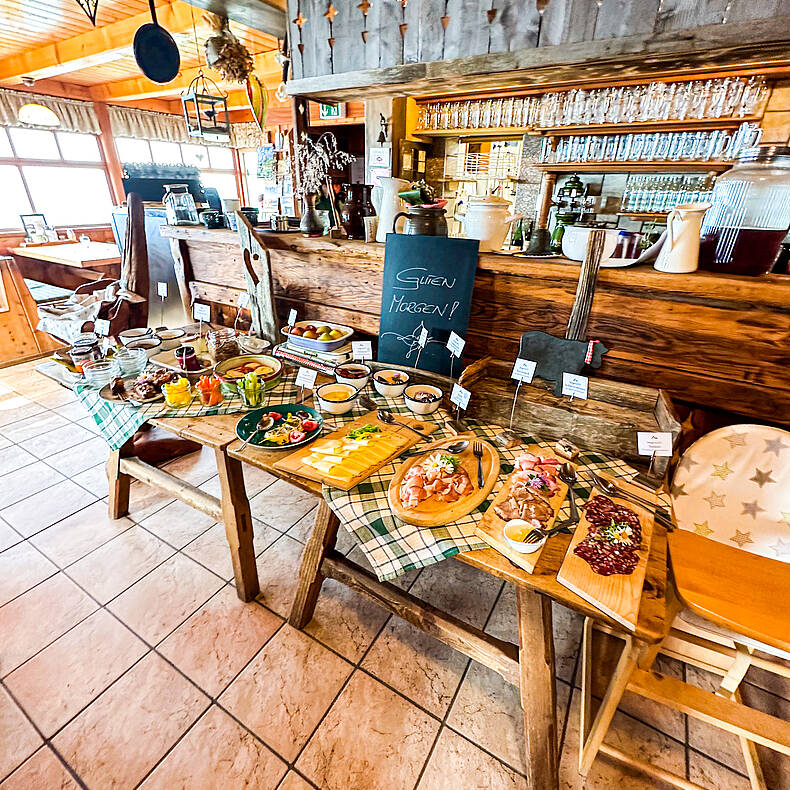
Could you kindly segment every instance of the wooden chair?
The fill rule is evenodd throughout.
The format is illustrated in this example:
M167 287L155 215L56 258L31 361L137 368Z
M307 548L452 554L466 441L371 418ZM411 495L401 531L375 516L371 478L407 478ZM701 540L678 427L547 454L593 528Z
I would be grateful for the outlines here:
M784 547L781 537L772 545L777 558L753 552L767 545L756 532L759 520L747 510L742 517L710 525L726 524L730 538L708 527L708 522L690 520L678 502L695 475L684 462L695 451L692 445L681 460L673 482L673 503L678 528L668 536L674 591L668 591L667 635L655 653L637 655L627 639L593 722L591 713L594 672L592 645L594 626L589 617L585 623L583 642L583 666L579 773L587 775L599 750L683 790L699 790L697 784L636 759L602 742L624 692L629 690L738 736L753 790L767 790L755 743L790 756L790 722L743 704L739 686L752 666L790 679L790 666L782 661L790 658L790 563L778 559ZM722 676L715 693L650 670L658 653ZM729 468L744 464L746 448L736 443L727 455L718 456L717 469L724 470L715 484L716 496L725 496L744 479ZM790 464L790 437L787 433L785 456L784 465ZM744 425L713 432L725 437Z

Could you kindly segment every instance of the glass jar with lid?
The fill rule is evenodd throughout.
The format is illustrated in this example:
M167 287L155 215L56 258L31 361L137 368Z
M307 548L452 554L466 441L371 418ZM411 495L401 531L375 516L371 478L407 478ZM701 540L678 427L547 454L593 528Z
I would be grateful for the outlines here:
M199 225L199 220L193 196L189 192L187 184L168 184L163 186L166 191L163 198L163 203L165 207L167 221L168 225Z
M748 149L742 152L736 165L717 179L712 196L712 206L706 214L701 231L700 254L700 268L732 274L761 275L771 270L790 224L790 146L765 145Z
M210 331L207 339L208 351L214 364L220 363L239 355L241 354L235 330L231 328L224 328L222 329Z

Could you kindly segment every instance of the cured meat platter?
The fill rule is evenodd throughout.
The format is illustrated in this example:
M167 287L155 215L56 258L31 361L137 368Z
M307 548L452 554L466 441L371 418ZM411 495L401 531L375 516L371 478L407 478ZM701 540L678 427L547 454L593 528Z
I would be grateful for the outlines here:
M636 628L652 535L654 519L653 510L617 496L607 496L594 487L588 500L581 508L581 517L557 575L557 581L630 630ZM646 500L655 502L655 494L618 478L615 482L620 489Z
M544 546L529 554L517 552L508 545L503 535L504 524L511 518L522 518L526 516L537 516L544 529L548 529L553 526L567 494L568 486L557 478L555 492L544 491L548 496L541 496L548 506L539 508L539 512L529 503L534 497L524 497L521 484L526 476L518 461L515 468L493 500L491 505L478 524L476 530L478 536L517 565L531 573L534 571L543 550ZM526 459L530 456L540 460L555 461L558 467L564 460L551 450L537 445L529 445L520 457ZM535 497L540 496L540 491L535 491Z
M274 465L277 470L285 472L344 490L349 490L364 480L396 456L420 441L420 437L408 429L380 423L375 412L369 412L279 460ZM438 427L435 423L422 422L399 413L397 420L408 425L419 426L427 436Z
M471 512L487 498L496 483L500 469L499 453L492 445L472 434L459 434L435 442L425 448L426 452L405 461L397 470L389 485L388 499L392 512L404 522L418 526L431 527L451 523ZM479 487L477 458L473 454L473 441L479 441L483 450L482 463L483 485ZM454 453L443 452L444 448L459 441L459 439L469 439L469 446L461 452Z

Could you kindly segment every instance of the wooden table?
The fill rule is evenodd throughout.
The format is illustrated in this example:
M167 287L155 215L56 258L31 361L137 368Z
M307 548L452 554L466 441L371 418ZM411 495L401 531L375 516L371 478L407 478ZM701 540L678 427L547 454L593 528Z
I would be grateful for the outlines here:
M154 486L224 523L233 561L238 596L248 602L260 591L254 554L252 520L243 480L242 463L250 464L313 494L319 502L315 522L301 559L298 587L288 620L293 626L301 629L312 619L324 579L333 577L446 644L496 671L507 681L519 687L523 711L528 785L535 790L556 790L558 783L556 688L552 616L552 600L579 612L616 633L624 633L623 627L557 581L556 576L571 537L559 535L547 544L532 575L511 563L506 557L491 549L461 553L454 558L516 585L519 645L489 635L388 582L380 582L372 573L335 550L340 521L321 496L321 484L276 469L274 464L288 454L243 446L234 433L239 414L212 417L156 419L150 423L214 449L221 486L221 498L216 498L158 468L113 451L108 463L110 513L115 519L127 513L131 478ZM618 666L649 668L667 632L666 592L667 576L667 543L665 529L655 526L636 630L626 633L626 646ZM594 726L594 732L605 732L631 673L618 670L609 686Z
M323 499L320 484L276 470L274 463L284 457L281 452L265 451L248 446L243 448L238 440L225 447L229 458L260 468L316 496L319 500L315 523L301 559L298 587L288 620L295 628L303 628L312 619L323 581L330 577L361 593L418 628L495 671L507 681L519 687L524 719L528 786L534 790L555 790L558 786L558 766L556 710L556 687L552 615L552 599L619 632L623 627L558 582L556 576L571 537L559 536L546 545L533 575L517 567L493 549L465 552L454 558L516 585L519 645L497 639L389 583L379 581L372 573L335 550L339 520ZM628 642L627 660L645 667L650 665L666 632L666 596L667 562L665 529L655 526L637 627ZM619 698L623 691L612 687L610 696Z
M64 243L11 248L10 252L20 273L24 277L68 289L73 289L85 283L108 277L116 280L120 275L120 256L117 246L113 243L91 241L87 242Z

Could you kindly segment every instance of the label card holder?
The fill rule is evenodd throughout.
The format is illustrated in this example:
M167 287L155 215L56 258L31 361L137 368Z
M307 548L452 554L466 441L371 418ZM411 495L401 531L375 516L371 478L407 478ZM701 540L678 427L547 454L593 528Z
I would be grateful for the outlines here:
M589 379L584 376L563 372L562 387L562 395L569 395L572 401L574 397L587 400L588 396L588 385Z

